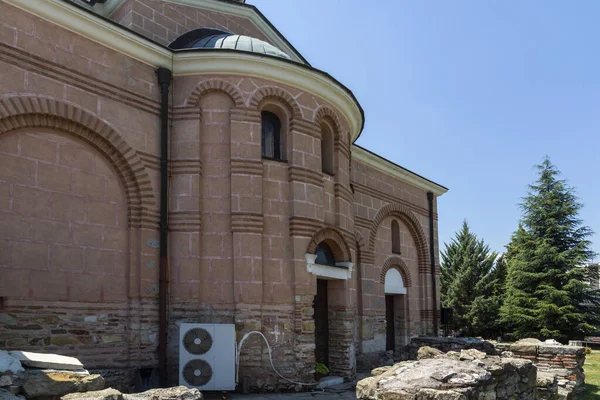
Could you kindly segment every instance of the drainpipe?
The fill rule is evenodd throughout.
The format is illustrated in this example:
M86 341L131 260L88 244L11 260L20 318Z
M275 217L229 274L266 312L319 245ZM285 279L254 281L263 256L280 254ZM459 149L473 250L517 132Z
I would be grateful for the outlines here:
M160 114L160 144L161 148L160 165L160 253L159 276L159 369L161 387L166 387L167 383L167 302L168 280L168 227L167 223L168 203L168 138L169 116L169 89L171 81L171 70L164 68L158 68L157 73L161 93Z
M438 322L437 295L437 289L435 269L435 260L434 237L434 227L433 204L433 192L428 192L427 195L429 210L429 235L431 272L432 286L433 315L434 336L437 336L439 331Z

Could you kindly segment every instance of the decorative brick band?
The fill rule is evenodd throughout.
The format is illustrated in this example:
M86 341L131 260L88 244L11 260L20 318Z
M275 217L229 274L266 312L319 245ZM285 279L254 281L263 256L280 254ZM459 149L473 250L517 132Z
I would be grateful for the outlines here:
M185 174L202 175L202 164L200 160L196 159L180 159L176 160L171 160L170 165L170 170L171 174L175 175L180 174Z
M240 122L261 124L261 115L259 110L247 108L232 108L230 111L230 115L231 121L235 121Z
M311 184L319 187L323 187L323 175L319 172L309 169L303 167L295 166L288 167L289 175L291 181L298 181Z
M200 211L175 211L169 213L169 230L179 232L199 232L201 229L201 215Z
M366 218L357 216L355 214L354 219L354 223L355 227L362 228L369 231L370 232L372 225L372 221Z
M334 149L336 152L338 151L349 159L351 158L351 152L350 147L346 145L346 142L341 141L337 140L334 145Z
M231 228L233 232L239 232L254 233L261 234L263 231L263 215L255 213L237 213L233 212L231 216Z
M191 106L198 107L201 99L206 94L212 92L222 92L228 94L234 102L236 107L244 107L244 101L242 95L238 89L230 83L226 81L217 79L211 79L200 82L195 89L186 100L186 106Z
M158 171L160 170L160 157L152 154L140 151L137 151L137 153L146 168Z
M185 106L180 106L178 107L174 107L171 116L173 121L192 120L202 120L202 112L199 107Z
M317 245L324 241L329 245L334 254L334 256L337 262L351 262L351 254L348 245L344 239L342 233L337 228L331 227L325 227L315 234L312 238L307 249L307 253L311 254L315 254Z
M37 128L41 127L55 129L71 134L85 141L95 147L112 165L116 170L124 186L128 204L128 220L130 226L140 226L143 210L155 209L156 203L151 181L139 156L120 135L105 121L85 110L71 103L43 96L8 96L0 99L0 134L22 128Z
M393 268L399 271L402 277L405 287L412 287L412 280L407 266L405 262L401 258L396 256L393 256L388 258L385 262L382 267L380 278L380 282L385 285L385 277L388 271Z
M140 221L141 221L141 227L143 228L158 229L160 220L160 215L159 211L154 208L152 209L143 209Z
M339 183L335 183L334 190L335 188L335 196L343 199L349 203L351 205L355 204L354 203L354 197L350 189Z
M315 231L317 231L322 228L323 224L321 221L304 217L292 216L289 221L290 221L290 236L312 237Z
M302 113L299 104L293 96L282 88L271 86L266 86L258 89L251 98L249 104L250 108L255 109L259 109L262 102L270 98L275 99L287 105L292 114L295 119L302 119Z
M429 259L427 239L423 230L419 222L413 212L403 205L395 203L387 204L380 209L375 216L371 228L369 238L369 249L374 252L376 238L378 229L383 220L389 216L395 216L404 222L408 227L410 232L414 239L418 254L419 270L429 265Z
M234 174L248 175L261 176L263 175L263 165L262 161L247 159L231 159L231 173Z
M316 139L320 140L321 136L320 127L312 122L304 120L293 120L292 122L290 131L305 134Z

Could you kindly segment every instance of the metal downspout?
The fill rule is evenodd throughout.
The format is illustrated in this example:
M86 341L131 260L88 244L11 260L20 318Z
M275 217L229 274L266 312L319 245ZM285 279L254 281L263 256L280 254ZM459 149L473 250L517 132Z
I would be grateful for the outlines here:
M166 387L168 381L167 376L167 303L168 281L168 139L169 117L169 89L172 75L170 70L166 68L159 68L157 71L158 82L160 87L161 98L160 109L160 143L161 147L160 166L160 253L159 276L159 369L161 387Z
M438 324L437 293L437 287L435 269L435 259L434 236L434 226L433 203L433 192L427 192L428 205L429 209L429 243L431 271L432 287L433 315L434 336L438 336L439 327Z

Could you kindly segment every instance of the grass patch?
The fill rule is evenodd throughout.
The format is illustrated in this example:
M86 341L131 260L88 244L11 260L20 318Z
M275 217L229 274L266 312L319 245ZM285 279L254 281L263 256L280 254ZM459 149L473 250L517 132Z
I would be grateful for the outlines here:
M594 399L596 400L600 399L600 350L594 350L591 354L587 355L586 360L584 367L585 376L586 384L586 390L584 394L580 396L580 400L590 400Z

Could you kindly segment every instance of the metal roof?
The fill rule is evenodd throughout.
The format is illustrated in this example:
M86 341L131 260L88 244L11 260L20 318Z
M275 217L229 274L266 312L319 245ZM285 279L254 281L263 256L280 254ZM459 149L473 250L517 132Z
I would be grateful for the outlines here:
M289 60L291 57L276 47L264 41L249 36L239 35L215 29L203 28L187 32L168 45L172 49L180 50L185 49L198 49L202 48L209 49L225 49L251 52L284 58Z

